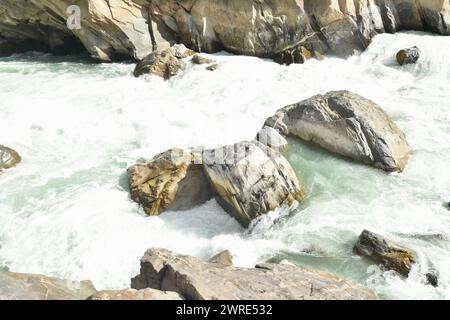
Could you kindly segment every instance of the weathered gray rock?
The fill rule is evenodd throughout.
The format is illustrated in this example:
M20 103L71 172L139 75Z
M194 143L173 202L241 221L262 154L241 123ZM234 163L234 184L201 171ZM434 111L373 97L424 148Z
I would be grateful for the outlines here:
M396 57L397 61L400 65L411 64L416 64L420 57L420 51L418 47L414 46L415 47L400 50L397 54Z
M354 252L359 255L367 257L373 261L381 264L387 269L396 271L406 277L408 276L412 266L412 264L416 262L416 253L409 249L399 246L388 239L379 235L366 230L364 230L361 234L354 248Z
M176 75L185 69L185 63L181 60L174 56L173 50L168 49L161 51L156 51L150 54L142 60L137 64L133 73L137 77L146 74L153 74L161 77L167 80Z
M100 291L91 296L86 300L184 300L178 293L174 292L162 291L149 288L145 289L139 290L132 289L122 290Z
M195 55L195 51L192 50L187 48L184 44L176 44L169 48L170 52L171 50L172 55L179 59L182 59Z
M209 261L209 262L219 264L225 267L229 266L233 266L233 257L230 251L226 250L225 250L212 257Z
M217 199L224 209L234 217L244 226L248 226L252 220L284 205L290 205L303 196L304 190L290 164L280 153L257 142L243 142L232 145L205 151L203 157L203 161L206 174L213 188L217 194Z
M345 56L364 50L376 34L404 30L420 30L450 35L450 5L448 1L438 0L375 0L364 1L332 0L287 0L283 1L269 0L262 1L244 0L128 0L102 1L94 0L74 2L70 0L2 0L0 12L0 55L34 49L50 51L72 51L82 46L94 57L103 61L133 58L139 60L156 50L163 50L176 43L180 42L199 52L216 52L224 49L234 53L271 58L285 55L285 63L304 61L303 47L314 56L327 53ZM71 30L67 27L68 7L75 4L81 9L81 27Z
M206 68L208 71L215 71L219 68L219 64L215 63L210 65Z
M4 146L0 145L0 171L3 169L8 169L13 167L20 163L22 159L18 153L14 150Z
M213 194L211 188L203 170L201 155L179 149L171 149L154 157L153 159L143 164L136 164L128 169L129 185L132 199L142 205L147 214L152 215L158 215L167 210L186 210L201 204L212 198Z
M209 300L213 299L226 300L242 300L293 299L297 300L306 299L376 299L375 295L367 289L363 289L333 275L321 272L308 270L289 265L266 264L260 265L256 268L247 268L225 267L215 263L203 262L193 257L175 254L163 249L149 249L141 260L141 273L131 280L131 286L137 289L152 288L177 292L188 300Z
M97 292L90 281L83 281L79 282L66 280L40 275L24 274L8 272L0 272L0 300L83 300Z
M285 135L289 134L314 143L330 151L382 169L386 171L402 171L405 167L409 158L409 148L404 134L382 109L375 103L356 94L346 91L335 91L322 95L318 95L298 103L282 108L272 117L266 120L265 125L272 127Z
M192 59L192 62L195 64L200 65L205 64L209 64L213 62L212 60L204 57L198 54L195 54Z

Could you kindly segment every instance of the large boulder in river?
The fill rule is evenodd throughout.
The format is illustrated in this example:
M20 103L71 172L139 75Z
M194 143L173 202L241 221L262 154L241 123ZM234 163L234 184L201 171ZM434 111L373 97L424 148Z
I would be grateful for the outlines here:
M383 265L387 269L396 271L402 275L408 277L412 264L416 262L416 253L395 243L384 237L364 229L354 247L354 252L359 255L364 256L375 262Z
M133 73L137 77L146 74L153 74L161 77L167 80L184 70L185 66L185 63L174 55L174 51L170 49L165 49L167 50L153 52L147 56L137 64Z
M224 209L239 221L243 226L248 226L252 220L284 205L290 205L303 196L304 190L289 162L278 152L258 142L243 142L232 145L205 151L203 157L205 171L217 195L217 199Z
M151 288L168 291L175 291L188 300L284 300L288 299L297 300L310 299L321 300L376 299L375 295L368 290L354 285L331 274L317 271L307 270L296 266L279 264L267 264L259 265L255 268L240 268L201 261L193 257L180 255L171 252L164 249L149 249L141 260L141 269L140 274L131 280L131 287L137 289Z
M403 49L398 52L396 56L397 61L400 65L411 64L416 64L420 57L420 51L418 47L414 46L415 47Z
M295 104L282 108L272 117L266 120L265 125L273 127L283 134L289 134L314 143L330 151L382 169L386 171L402 171L405 167L409 158L409 148L404 134L390 118L376 103L361 96L347 91L334 91L323 95L318 95Z
M8 169L13 167L20 163L22 159L18 153L14 150L4 146L0 145L0 171L3 169Z
M96 290L90 281L72 281L39 275L15 273L9 272L0 272L0 300L83 300L96 293Z
M203 170L201 155L188 151L180 149L172 149L156 156L148 162L141 164L136 164L128 169L129 185L132 199L139 203L143 206L146 213L150 215L158 215L167 210L186 210L201 204L212 198L213 194L211 188Z

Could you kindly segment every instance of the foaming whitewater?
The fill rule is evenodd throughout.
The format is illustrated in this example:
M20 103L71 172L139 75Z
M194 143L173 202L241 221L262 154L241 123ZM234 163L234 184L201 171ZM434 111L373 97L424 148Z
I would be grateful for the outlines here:
M21 55L0 59L0 143L16 149L24 159L18 167L0 174L0 269L18 272L39 273L73 279L91 279L98 289L125 288L139 269L139 259L147 248L160 247L205 259L222 250L229 249L235 256L235 265L252 267L256 262L288 260L302 266L329 271L373 289L383 298L450 299L450 213L443 204L450 201L450 64L444 52L450 51L450 38L416 33L377 36L367 52L346 60L331 58L288 67L257 58L234 56L223 53L211 56L221 65L216 72L207 71L204 66L189 65L186 71L167 82L153 76L137 79L132 76L133 64L95 64L79 57L60 58L39 54ZM190 211L165 213L159 217L146 217L140 207L130 200L127 188L126 168L141 158L148 158L171 147L205 146L212 147L252 139L265 120L281 107L327 91L347 89L373 100L383 107L406 134L412 150L412 157L406 171L400 174L388 174L341 158L297 141L292 141L288 157L308 190L308 199L295 210L270 213L246 231L223 211L214 200ZM391 272L384 272L352 253L352 247L363 228L380 233L417 251L419 259L407 280ZM417 65L397 66L393 57L400 48L420 46L423 56ZM439 288L425 285L423 274L434 268L439 274Z

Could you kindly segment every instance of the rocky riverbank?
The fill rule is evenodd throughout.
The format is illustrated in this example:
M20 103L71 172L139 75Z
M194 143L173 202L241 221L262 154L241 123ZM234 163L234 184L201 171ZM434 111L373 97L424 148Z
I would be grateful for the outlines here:
M447 1L411 0L378 0L358 1L324 0L287 1L215 0L166 0L100 1L92 0L75 3L80 7L80 28L68 29L66 19L77 12L67 10L74 2L67 0L3 0L0 9L0 56L30 50L39 50L57 53L73 53L85 49L95 58L104 61L127 59L140 60L157 49L164 49L176 43L182 43L199 52L215 52L223 50L238 54L272 58L284 63L301 62L308 58L331 54L345 57L365 49L376 34L404 30L422 30L446 35L450 34L450 5Z

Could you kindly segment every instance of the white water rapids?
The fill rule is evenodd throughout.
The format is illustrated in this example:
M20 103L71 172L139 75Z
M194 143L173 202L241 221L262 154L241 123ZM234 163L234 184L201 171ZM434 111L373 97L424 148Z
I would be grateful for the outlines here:
M24 159L20 166L0 173L0 269L17 272L38 273L78 280L90 278L98 289L125 288L139 269L139 260L147 248L160 247L205 259L222 250L229 249L235 256L235 265L252 267L256 262L288 260L302 266L329 271L374 290L383 298L450 299L450 212L443 203L450 201L450 62L448 57L450 38L416 33L377 36L367 52L346 60L331 58L309 61L303 65L281 66L268 60L224 54L211 55L221 66L216 72L206 71L204 66L190 66L182 74L166 82L156 77L133 78L133 64L96 64L74 57L57 58L49 55L29 54L0 59L0 143L18 151ZM345 160L299 142L293 142L288 156L308 190L308 199L295 214L279 218L280 212L269 214L250 233L245 231L212 200L203 206L184 212L167 212L159 217L146 217L138 205L130 200L126 180L126 168L140 158L148 158L171 147L216 146L252 139L266 118L282 107L320 93L342 89L351 90L377 102L405 132L413 154L405 172L390 174ZM352 253L352 247L363 228L386 236L417 251L419 259L407 280L391 272L382 272ZM400 48L420 46L423 55L417 65L397 66L393 57ZM424 275L431 267L439 272L439 287L426 286Z

